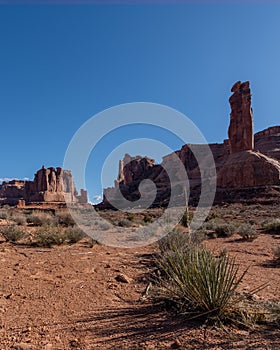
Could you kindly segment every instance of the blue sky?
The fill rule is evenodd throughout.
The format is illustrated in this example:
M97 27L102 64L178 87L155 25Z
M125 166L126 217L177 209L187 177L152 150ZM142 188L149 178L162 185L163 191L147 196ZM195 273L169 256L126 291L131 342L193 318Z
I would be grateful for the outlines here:
M280 71L280 4L265 3L193 4L153 4L60 5L0 5L0 85L1 151L0 178L33 178L34 172L42 166L61 166L67 147L77 129L92 116L105 109L123 103L142 101L160 103L176 109L188 116L199 128L209 143L222 141L226 138L230 112L228 100L232 84L238 80L250 80L253 96L255 132L279 123ZM159 140L175 150L182 146L181 142L165 131L146 126L123 128L105 137L92 154L88 163L86 178L90 199L101 193L100 173L104 160L119 144L137 137L147 137ZM105 185L112 183L117 174L117 158L116 166L106 178Z

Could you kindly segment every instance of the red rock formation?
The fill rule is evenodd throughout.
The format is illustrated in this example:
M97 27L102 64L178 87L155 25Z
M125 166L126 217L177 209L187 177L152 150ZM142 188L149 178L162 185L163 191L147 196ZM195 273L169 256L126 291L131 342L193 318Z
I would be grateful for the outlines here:
M272 127L260 132L255 135L255 144L254 146L253 123L251 104L251 94L249 82L236 82L232 88L233 95L229 99L231 107L229 133L229 140L225 140L223 144L209 144L215 161L217 174L217 201L226 200L233 201L253 197L257 192L260 197L263 188L269 186L280 186L280 126ZM104 190L104 198L99 208L111 207L105 196L115 192L118 185L126 199L133 201L139 198L138 186L141 180L147 178L153 181L157 187L157 196L153 206L168 205L170 194L169 179L164 169L164 165L171 163L174 153L164 157L161 164L157 165L152 161L147 161L147 158L125 156L124 160L120 162L120 169L118 178L115 182L115 187ZM196 203L200 194L201 178L200 170L194 155L191 150L195 148L198 152L202 145L184 145L180 150L175 152L184 165L188 174L190 189L189 199L191 203ZM207 166L203 168L207 171Z
M233 93L229 100L231 106L230 123L228 133L229 137L230 153L234 153L239 152L246 150L253 150L254 145L253 124L252 112L251 103L251 96L250 85L249 81L242 83L238 80L233 86L231 90Z
M3 183L0 187L0 203L14 205L20 203L22 206L22 201L29 203L65 203L65 201L70 202L87 203L87 192L81 189L81 194L79 197L74 184L74 183L71 171L60 168L55 169L54 167L46 168L44 166L36 172L33 181L18 181L14 180L7 183Z

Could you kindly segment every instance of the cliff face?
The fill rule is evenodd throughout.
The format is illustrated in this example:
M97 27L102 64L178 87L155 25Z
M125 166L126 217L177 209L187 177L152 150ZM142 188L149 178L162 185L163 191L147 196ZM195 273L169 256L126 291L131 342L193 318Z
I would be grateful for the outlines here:
M280 186L280 126L274 126L253 135L253 117L251 105L251 97L250 82L239 82L233 85L232 89L233 93L229 100L231 108L229 131L228 129L229 140L225 140L223 144L209 144L216 165L217 179L217 185L216 202L227 201L237 201L241 199L253 198L255 194L261 196L262 188L269 186ZM111 206L107 198L119 188L126 199L132 201L139 199L138 186L143 179L151 179L157 187L157 195L153 205L154 207L167 205L170 197L170 182L164 167L168 163L172 163L173 153L164 157L162 163L158 165L148 157L132 157L128 155L120 162L119 174L114 187L105 189L102 203L97 206L101 208L110 208ZM175 152L184 165L188 175L190 185L189 202L195 205L198 201L201 188L201 178L200 169L191 148L202 149L202 145L184 145L181 149Z
M21 181L15 180L8 182L4 182L0 187L0 204L6 204L15 205L23 201L27 203L64 203L67 199L67 202L72 202L87 203L87 195L86 191L81 190L81 195L79 196L75 187L71 171L60 168L45 168L44 166L39 170L38 170L34 176L34 181Z

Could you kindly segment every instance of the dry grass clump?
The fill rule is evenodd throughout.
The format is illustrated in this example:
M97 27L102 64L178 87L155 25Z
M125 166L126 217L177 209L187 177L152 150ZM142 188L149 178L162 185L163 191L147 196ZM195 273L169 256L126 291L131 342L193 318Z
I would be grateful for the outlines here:
M0 232L1 234L7 242L16 242L23 238L25 235L25 231L20 228L17 225L13 224L15 225L10 225L4 226L0 228Z
M225 254L217 258L209 251L202 247L195 245L190 245L184 250L175 248L174 250L165 251L157 260L157 265L160 271L159 275L156 279L156 300L163 300L174 307L180 312L191 318L195 317L212 318L221 320L227 317L229 312L236 304L236 290L244 277L246 270L240 275L234 259Z
M72 216L71 216L69 212L57 212L55 216L56 219L58 224L64 226L68 227L69 226L73 226L75 225L75 221Z
M56 221L54 216L52 214L44 212L38 211L33 211L32 213L27 216L27 223L31 224L35 226L53 225L55 222Z
M277 218L263 224L263 227L266 232L273 233L280 233L280 219L278 218Z
M16 223L18 225L26 225L27 221L26 216L24 214L20 213L13 213L10 219Z
M35 231L34 238L33 236L35 245L42 247L50 247L54 245L60 245L64 243L66 238L64 234L64 230L60 227L56 226L42 226Z
M76 243L81 240L85 237L85 232L77 227L69 227L65 229L64 233L64 237L66 241L70 244L72 244Z
M9 216L8 212L5 210L0 210L0 219L5 220L7 220Z
M256 239L259 235L256 230L254 226L250 224L242 224L238 229L237 233L241 236L244 241L250 241L250 242Z

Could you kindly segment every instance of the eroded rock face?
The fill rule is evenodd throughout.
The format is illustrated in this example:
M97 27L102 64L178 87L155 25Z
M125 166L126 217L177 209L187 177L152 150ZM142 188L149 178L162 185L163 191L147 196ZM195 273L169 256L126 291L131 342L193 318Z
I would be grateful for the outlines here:
M249 81L242 83L238 80L233 86L231 90L233 93L229 100L231 108L230 120L230 124L228 132L230 149L230 154L243 151L248 150L253 150L254 146L253 123L253 118L251 104L251 94L250 85Z
M256 134L254 142L253 127L253 119L251 105L251 94L249 82L236 82L232 88L233 93L229 100L231 107L229 133L229 140L225 140L223 144L209 144L215 161L217 176L217 198L219 202L225 200L235 201L252 196L256 193L261 194L262 187L271 186L280 186L280 126L271 127ZM105 195L115 193L118 186L127 200L134 201L139 198L138 188L140 181L146 178L151 180L157 185L157 196L153 206L167 205L170 197L170 185L168 176L164 169L165 164L171 165L174 155L178 156L184 165L187 172L190 186L189 200L191 204L196 203L200 195L201 183L201 170L191 150L195 147L198 152L203 149L203 145L185 145L179 150L164 157L162 163L157 165L152 161L146 161L150 158L133 157L126 155L123 161L120 161L120 169L118 178L115 182L115 187L104 189L104 197L100 207L110 207ZM176 176L176 169L174 165L174 173ZM207 160L201 162L207 164ZM208 169L204 166L204 171Z
M37 202L48 203L52 202L65 203L65 201L70 202L87 203L87 192L81 189L81 195L79 196L75 187L71 171L63 169L59 167L55 169L54 167L46 168L44 166L36 172L33 181L22 181L14 180L0 185L0 203L14 205L22 202L31 203Z

